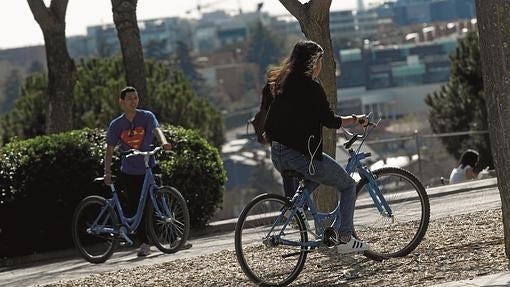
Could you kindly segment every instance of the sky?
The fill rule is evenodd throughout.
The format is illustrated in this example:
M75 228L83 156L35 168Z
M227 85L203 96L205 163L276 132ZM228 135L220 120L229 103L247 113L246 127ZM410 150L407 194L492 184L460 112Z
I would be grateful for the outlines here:
M250 12L255 10L257 3L264 2L262 11L274 15L290 14L278 0L138 0L137 15L139 20L176 16L189 18L198 16L196 9L198 2L203 6L202 12L206 12L219 9L230 11L238 11L240 4L243 11ZM0 0L4 2L10 1L8 5L2 5L0 12L0 49L43 44L44 42L42 33L38 25L35 21L26 0ZM85 35L87 26L113 23L111 8L111 0L69 0L66 17L66 36ZM355 9L357 0L332 0L331 11L340 10ZM50 0L43 0L49 7ZM303 3L308 1L298 0Z

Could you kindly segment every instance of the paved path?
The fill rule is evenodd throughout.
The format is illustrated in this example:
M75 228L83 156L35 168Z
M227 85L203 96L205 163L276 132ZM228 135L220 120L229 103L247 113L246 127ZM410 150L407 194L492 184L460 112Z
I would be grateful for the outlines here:
M153 247L153 254L147 258L143 259L137 258L134 250L116 252L110 260L102 264L91 264L76 256L74 258L21 266L9 269L0 269L0 286L32 286L36 284L47 284L53 282L78 278L95 273L104 272L143 265L155 264L175 260L181 258L187 258L214 253L223 250L234 250L234 235L232 231L236 219L211 224L217 229L227 230L228 232L190 240L193 245L192 249L180 251L174 254L162 254ZM501 206L498 190L496 186L496 179L482 181L430 189L428 190L431 206L431 219L488 209L493 209Z
M174 254L164 254L160 252L153 246L151 250L154 252L147 258L138 258L136 255L136 250L132 250L116 252L109 260L102 264L92 264L85 261L80 257L76 256L71 259L67 259L51 262L39 263L34 265L18 266L15 269L0 271L0 286L4 287L19 286L33 286L37 284L47 284L53 282L78 278L91 274L116 270L126 268L131 268L142 265L150 265L174 260L182 258L186 258L209 254L227 249L234 249L233 244L233 240L234 236L233 231L219 235L215 235L189 240L194 246L190 249L180 251Z

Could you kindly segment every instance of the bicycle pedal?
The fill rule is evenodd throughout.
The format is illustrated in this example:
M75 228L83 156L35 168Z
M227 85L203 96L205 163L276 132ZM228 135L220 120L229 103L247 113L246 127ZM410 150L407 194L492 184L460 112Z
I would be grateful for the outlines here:
M134 244L132 240L130 239L126 233L127 229L125 226L122 226L120 229L120 230L119 234L121 239L125 240L126 243L131 246L132 245Z
M130 242L124 241L120 241L119 244L121 247L127 246L131 246L133 245L128 243Z

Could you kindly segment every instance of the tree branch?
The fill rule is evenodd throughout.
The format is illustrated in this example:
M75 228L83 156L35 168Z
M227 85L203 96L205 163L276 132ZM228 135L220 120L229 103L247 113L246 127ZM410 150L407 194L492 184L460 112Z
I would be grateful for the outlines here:
M113 0L111 1L112 5L112 11L114 11L118 9L127 9L125 8L121 7L121 5L128 5L125 7L129 7L128 9L133 9L133 6L136 11L136 9L138 0Z
M51 0L50 7L50 9L57 21L61 23L65 23L65 19L66 11L68 4L68 0Z
M320 0L315 1L311 0L305 4L308 5L309 5L311 10L318 11L326 11L329 13L332 1L332 0Z
M308 10L316 15L320 18L328 17L330 9L332 1L333 0L310 0L310 1L305 4L309 6L307 10Z
M282 5L299 21L303 20L304 14L304 5L302 4L297 0L279 0ZM330 1L332 0L327 0Z
M52 19L51 13L44 3L43 0L27 0L27 4L28 3L34 17L36 21L41 27L42 29L43 25L40 23L50 23Z

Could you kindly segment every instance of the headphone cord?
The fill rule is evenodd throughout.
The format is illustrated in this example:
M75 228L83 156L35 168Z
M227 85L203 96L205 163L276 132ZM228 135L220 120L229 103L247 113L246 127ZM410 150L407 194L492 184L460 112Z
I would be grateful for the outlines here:
M314 175L315 173L315 168L313 164L313 161L314 157L318 150L322 142L322 136L319 141L319 142L316 147L314 152L312 154L311 149L311 139L314 138L314 135L310 135L310 136L308 139L308 151L310 155L310 161L308 169L310 175Z

